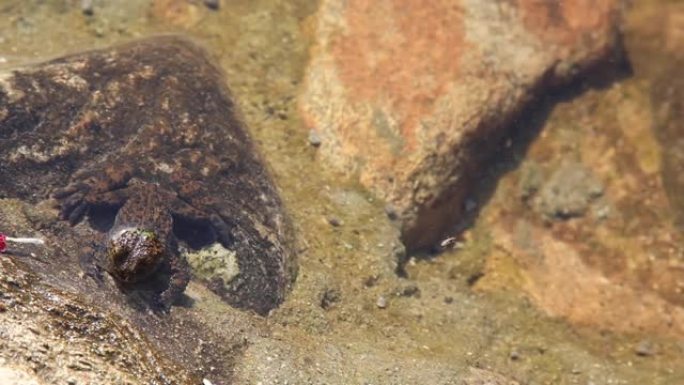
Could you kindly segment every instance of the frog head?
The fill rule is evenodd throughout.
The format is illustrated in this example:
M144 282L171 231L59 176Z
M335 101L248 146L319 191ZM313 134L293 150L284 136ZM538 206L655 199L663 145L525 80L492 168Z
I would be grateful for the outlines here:
M108 243L107 252L107 269L117 280L128 283L139 281L145 278L155 272L163 258L165 249L163 244L155 232L149 229L135 228L129 228L123 230L112 236Z

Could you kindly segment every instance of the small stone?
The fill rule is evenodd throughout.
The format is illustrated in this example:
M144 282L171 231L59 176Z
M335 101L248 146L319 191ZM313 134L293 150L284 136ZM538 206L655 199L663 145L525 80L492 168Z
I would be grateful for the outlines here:
M370 275L372 276L368 276L363 282L364 286L368 288L372 287L376 285L379 279L380 278L376 275ZM684 345L683 348L684 350Z
M453 303L454 299L452 298L454 297L448 296L444 298L444 302L445 304L449 304Z
M388 305L388 303L386 297L382 296L379 296L376 301L376 306L381 309L385 309Z
M104 37L105 33L105 29L100 26L98 26L94 29L94 33L96 37Z
M606 205L599 207L596 211L596 215L597 219L602 220L603 220L607 219L610 215L610 207L607 205Z
M448 237L440 242L440 247L443 249L447 249L451 248L455 249L459 249L463 247L463 243L459 241L459 237Z
M341 295L339 291L335 289L326 289L323 294L321 300L320 304L321 308L327 310L331 308L335 304L340 301Z
M420 297L420 290L418 286L416 285L408 285L401 290L397 293L399 296L408 297Z
M81 10L84 15L89 16L93 16L94 12L93 0L81 0Z
M342 225L342 221L335 217L328 217L327 220L330 225L334 227L338 227Z
M204 0L204 5L208 8L212 10L218 10L220 6L220 0Z
M393 221L398 219L398 215L396 209L393 205L389 204L387 204L384 209L386 214L389 219Z
M311 130L309 131L308 140L309 144L314 147L318 147L321 145L322 141L319 134L315 130Z
M520 357L521 357L519 352L515 350L514 350L510 352L509 357L511 360L516 361L520 359Z
M643 340L638 343L638 344L635 349L636 356L645 357L653 356L656 352L656 347L652 341L648 340Z

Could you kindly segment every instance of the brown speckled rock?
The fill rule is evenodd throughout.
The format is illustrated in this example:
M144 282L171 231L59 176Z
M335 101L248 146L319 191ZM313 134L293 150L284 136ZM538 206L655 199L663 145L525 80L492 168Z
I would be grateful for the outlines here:
M570 80L592 65L611 56L617 44L618 1L567 0L550 2L533 0L485 2L472 0L424 2L410 2L354 0L348 1L326 0L321 3L315 23L315 43L307 71L305 88L300 98L300 109L309 129L315 130L321 138L320 155L335 165L360 178L361 182L391 203L397 210L402 223L404 240L409 249L425 248L435 243L463 212L473 179L482 171L481 165L509 130L511 121L539 94L550 87Z
M120 209L126 200L112 199L141 181L156 185L170 204L175 237L191 250L217 242L230 252L224 253L238 269L228 280L217 273L202 276L212 289L232 305L265 314L282 302L295 274L294 256L290 248L290 225L275 187L237 111L222 74L203 49L189 40L175 36L161 36L132 42L121 46L69 56L31 67L0 75L0 187L0 197L12 197L35 203L68 186L65 194L59 193L62 214L74 224L86 213L95 229L102 230L106 223L102 209ZM97 234L91 239L83 239L82 244L105 242ZM161 222L145 224L156 231Z

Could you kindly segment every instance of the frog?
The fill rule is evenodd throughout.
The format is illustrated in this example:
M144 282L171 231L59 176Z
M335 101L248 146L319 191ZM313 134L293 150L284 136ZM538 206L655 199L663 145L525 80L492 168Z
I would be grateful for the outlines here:
M88 178L89 183L77 182L55 191L54 196L59 202L61 219L69 221L73 224L77 223L89 209L99 207L112 207L116 209L114 222L105 239L104 246L97 248L101 253L88 254L84 257L86 269L91 277L99 279L103 270L113 277L122 290L128 290L153 282L158 295L153 301L156 309L167 311L183 293L190 279L189 266L179 253L179 244L173 232L174 217L183 217L196 223L209 221L208 216L184 202L175 193L156 184L133 178L122 188L115 188L123 183L116 179L126 178L127 174L109 176L104 172L99 172L101 179ZM157 279L151 279L155 274Z
M57 223L45 226L59 232L59 238L73 245L52 268L61 277L73 277L72 268L78 267L88 275L94 271L113 278L121 289L132 294L149 288L163 308L172 305L187 285L186 266L197 262L181 258L205 247L221 246L237 268L232 276L209 273L193 276L231 306L265 315L282 303L297 277L292 225L269 169L240 112L222 69L204 48L186 37L164 34L91 51L76 53L0 75L0 196L35 204L51 200L57 208ZM114 217L102 221L103 211L113 212ZM92 263L81 263L87 254L94 254Z

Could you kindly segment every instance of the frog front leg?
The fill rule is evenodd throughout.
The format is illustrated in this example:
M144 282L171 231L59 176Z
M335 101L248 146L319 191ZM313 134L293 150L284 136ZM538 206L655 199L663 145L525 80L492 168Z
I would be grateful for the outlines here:
M118 201L125 199L125 194L120 192L116 193L116 189L123 188L131 178L133 172L132 167L120 164L105 166L100 166L82 171L74 175L70 184L53 192L53 197L59 201L61 219L66 220L73 225L79 222L87 212L89 207L97 205L120 205Z
M92 234L96 238L91 241L89 246L84 247L79 258L79 264L83 272L90 277L100 286L103 284L103 273L106 269L103 259L107 252L106 248L107 236L99 234ZM132 189L127 187L123 189L106 192L98 195L94 195L84 203L90 207L104 206L115 207L122 207L129 197Z
M189 267L187 263L177 252L173 252L173 255L170 256L165 267L169 276L168 287L159 294L159 305L165 310L169 309L175 300L179 298L189 283L190 277Z

